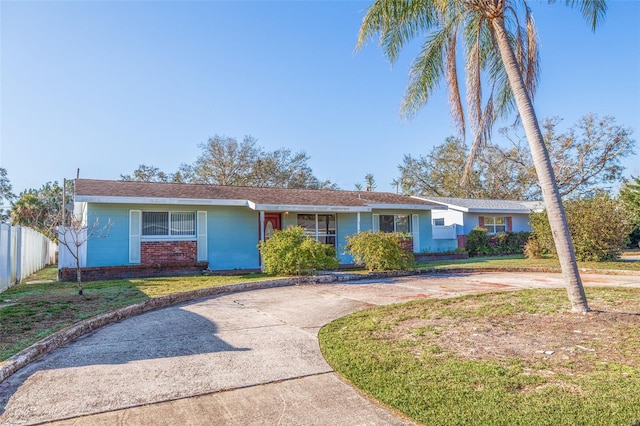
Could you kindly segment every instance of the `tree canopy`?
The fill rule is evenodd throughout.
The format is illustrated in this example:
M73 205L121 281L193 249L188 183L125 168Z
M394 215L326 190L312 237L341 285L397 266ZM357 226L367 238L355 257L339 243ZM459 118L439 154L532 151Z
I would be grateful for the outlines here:
M45 183L40 189L29 189L21 193L13 205L10 214L12 223L15 225L26 226L36 230L54 241L58 241L57 226L62 224L63 216L62 203L63 205L63 188L59 185L57 181ZM73 181L67 181L69 184L66 195L68 200L72 200L72 191L70 186ZM69 216L71 212L66 212L65 218Z
M5 212L5 209L2 207L6 207L15 199L15 195L12 191L13 189L8 176L7 170L4 168L0 168L0 222L4 222L8 221L9 217Z
M310 157L303 151L295 153L288 149L283 148L269 151L258 145L256 140L250 136L246 136L240 142L236 138L216 135L200 146L202 152L193 164L181 164L176 173L166 173L153 166L141 165L130 175L121 175L121 180L156 182L192 183L235 186L273 187L318 189L336 188L335 184L327 180L323 181L314 176L312 169L308 164Z
M400 175L398 179L403 193L415 195L500 199L541 199L541 191L527 142L518 126L501 129L509 143L505 146L488 143L478 151L472 170L466 185L460 185L460 177L463 172L470 151L467 145L459 139L450 137L442 144L435 147L426 155L415 157L407 154L398 168ZM630 129L617 125L612 117L600 118L592 114L587 114L568 130L561 132L557 130L561 118L553 117L543 122L544 138L553 166L561 196L567 199L590 195L611 186L622 179L623 167L621 161L633 152L635 142Z

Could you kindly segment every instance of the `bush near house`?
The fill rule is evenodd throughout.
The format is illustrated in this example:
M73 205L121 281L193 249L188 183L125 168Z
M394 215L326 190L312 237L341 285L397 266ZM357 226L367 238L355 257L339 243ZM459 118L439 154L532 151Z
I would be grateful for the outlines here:
M413 254L404 248L404 243L408 238L405 234L399 233L390 233L365 231L347 237L347 244L345 252L351 255L357 265L364 265L369 271L380 270L406 270L410 268L414 261Z
M265 241L259 243L258 247L262 256L265 273L276 275L300 275L313 273L317 270L327 270L336 269L339 265L335 247L318 242L313 238L305 235L302 227L296 226L280 231L276 231L272 237Z
M605 193L601 193L589 198L579 199L565 202L564 206L577 260L582 261L601 261L614 260L620 257L621 252L633 227L628 213L620 202ZM546 255L557 257L554 242L546 212L534 213L529 217L532 228L532 234L526 246L525 253L529 258L538 258Z
M487 234L486 228L476 227L471 231L467 237L465 248L471 256L481 256L519 254L524 253L524 247L530 236L530 232L509 232L492 235Z

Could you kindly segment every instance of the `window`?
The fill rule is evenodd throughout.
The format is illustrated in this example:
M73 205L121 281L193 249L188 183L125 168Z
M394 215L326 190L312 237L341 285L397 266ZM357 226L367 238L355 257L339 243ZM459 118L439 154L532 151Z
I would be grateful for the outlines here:
M186 236L195 237L196 233L196 212L142 212L142 236L153 237L173 237Z
M434 218L433 221L433 225L436 226L444 226L445 224L445 219L443 218Z
M332 214L298 214L298 225L302 227L305 231L305 234L314 238L318 241L327 244L336 246L336 217Z
M411 224L410 215L379 215L379 230L383 232L394 232L411 233Z
M506 217L484 217L484 227L489 234L503 233L507 231L506 222Z

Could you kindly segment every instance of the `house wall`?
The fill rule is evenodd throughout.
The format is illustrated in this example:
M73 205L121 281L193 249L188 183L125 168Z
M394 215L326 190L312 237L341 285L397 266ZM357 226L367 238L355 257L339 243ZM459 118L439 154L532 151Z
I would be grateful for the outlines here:
M108 237L88 241L87 267L121 266L129 265L129 245L130 241L129 214L130 210L151 211L207 211L207 259L210 270L256 269L260 268L260 259L257 247L259 239L259 213L246 207L211 207L199 206L139 205L135 204L117 205L89 203L86 210L90 220L97 216L104 224L109 218L113 224ZM419 223L418 244L414 241L420 252L441 252L455 249L455 242L432 240L431 211L376 210L372 213L360 213L360 231L371 230L373 225L373 214L419 214ZM189 262L194 256L195 238L165 241L181 241L181 243L147 245L154 248L151 255L145 250L141 250L141 264L160 263L165 259L169 264L167 256ZM342 264L352 264L352 257L345 254L346 236L357 233L357 213L337 213L337 254ZM282 228L297 224L297 214L306 212L293 212L282 215ZM186 245L183 253L178 253L180 245ZM144 246L144 236L141 241Z
M207 211L208 255L209 269L214 270L243 269L255 269L260 268L259 252L257 246L259 239L259 213L245 207L216 207L207 209L198 208L202 211Z
M117 205L88 203L86 211L88 219L90 222L97 217L101 223L105 223L110 219L112 223L108 236L104 238L89 240L87 244L87 267L129 265L129 208Z
M479 216L488 217L512 217L512 232L531 231L531 228L529 222L529 214L496 213L466 213L464 220L464 230L463 235L468 235L475 227L479 226ZM458 234L462 234L459 231Z
M115 205L90 203L86 209L90 220L97 216L106 223L106 219L111 219L113 225L107 238L88 241L87 267L112 266L129 265L129 210L154 211L207 211L207 248L209 269L252 269L259 268L259 255L257 247L259 227L258 213L248 208L238 207L210 207L185 205L181 206L153 205Z
M457 232L458 236L464 234L464 216L463 212L458 211L448 209L450 210L433 210L432 215L433 219L440 218L444 218L444 225L448 226L452 225L456 225Z

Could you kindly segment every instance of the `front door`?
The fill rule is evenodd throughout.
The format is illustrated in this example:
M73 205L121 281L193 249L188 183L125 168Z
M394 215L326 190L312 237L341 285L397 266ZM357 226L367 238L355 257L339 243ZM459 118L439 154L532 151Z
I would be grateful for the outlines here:
M265 238L265 240L269 239L273 235L276 230L281 230L281 215L278 213L265 213L263 234Z

